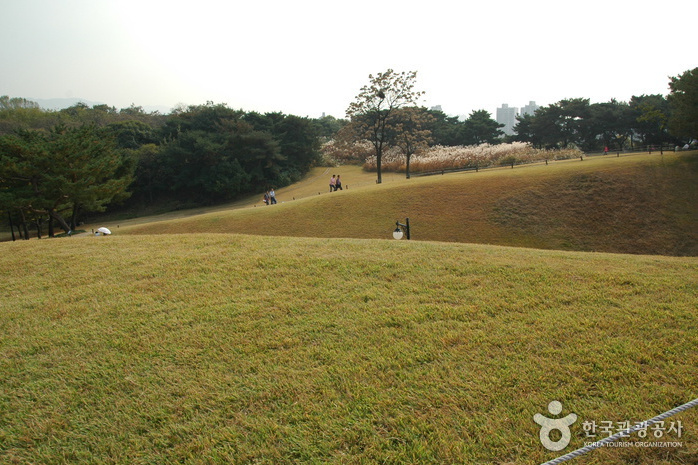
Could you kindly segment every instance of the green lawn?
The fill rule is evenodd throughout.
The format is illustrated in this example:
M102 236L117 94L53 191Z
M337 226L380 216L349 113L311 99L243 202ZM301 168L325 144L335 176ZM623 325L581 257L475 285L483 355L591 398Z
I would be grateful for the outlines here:
M216 234L143 236L143 234L0 243L0 463L85 464L255 463L266 464L395 464L456 463L537 464L584 445L583 421L641 421L698 397L698 314L698 258L568 252L435 242L281 237ZM680 448L604 448L569 463L584 464L689 464L698 462L698 411L690 410L672 419L683 423L682 438L667 432L665 439L683 441ZM569 448L557 453L542 448L533 416L546 410L553 399L578 416Z

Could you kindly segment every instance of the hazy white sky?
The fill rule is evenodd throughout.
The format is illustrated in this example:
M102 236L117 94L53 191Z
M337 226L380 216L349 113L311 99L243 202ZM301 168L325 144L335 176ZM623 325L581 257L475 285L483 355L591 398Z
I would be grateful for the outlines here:
M370 75L392 68L397 71L417 70L417 89L426 91L424 106L441 105L446 114L457 115L484 108L493 114L503 102L519 108L532 100L543 106L566 98L583 97L599 103L614 98L626 101L633 95L668 93L668 78L698 66L697 43L693 25L698 15L698 2L690 0L632 1L495 0L486 2L460 2L452 0L357 0L338 2L323 0L189 0L0 0L3 21L0 30L0 95L38 99L76 97L121 108L131 105L173 107L179 104L225 103L231 108L319 117L323 112L340 118Z

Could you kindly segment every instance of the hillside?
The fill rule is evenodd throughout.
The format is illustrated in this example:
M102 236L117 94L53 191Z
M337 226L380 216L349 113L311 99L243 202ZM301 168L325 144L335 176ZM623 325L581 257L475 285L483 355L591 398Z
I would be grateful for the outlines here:
M591 438L583 424L639 422L698 397L696 340L698 336L697 258L595 254L432 242L357 239L273 238L226 234L111 236L0 243L0 463L100 463L136 465L157 463L360 464L470 463L534 465L604 437L598 429ZM682 446L603 448L573 462L587 465L654 464L693 464L698 460L698 408L670 418L659 441L680 442ZM567 450L554 453L543 448L533 415L544 414L553 399L578 416ZM682 424L680 436L669 427ZM349 194L333 197L340 205Z
M327 179L315 173L316 178L306 191L321 193L300 199L290 193L298 186L277 191L281 204L268 207L230 209L181 219L124 227L118 232L125 234L194 233L238 233L273 236L372 238L388 238L398 219L410 218L413 240L491 244L565 250L687 256L698 256L698 152L679 153L590 158L538 165L398 180L396 174L382 185L363 183L352 188L352 177L344 177L350 189L330 194L326 192Z

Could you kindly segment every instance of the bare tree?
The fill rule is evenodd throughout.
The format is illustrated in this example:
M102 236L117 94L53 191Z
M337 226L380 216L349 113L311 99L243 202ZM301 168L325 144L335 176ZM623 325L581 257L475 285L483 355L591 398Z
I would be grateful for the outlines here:
M406 178L410 179L410 163L412 155L416 153L427 149L432 140L432 135L430 130L425 127L434 122L436 119L423 108L415 107L405 107L397 110L394 115L394 127L395 135L394 144L401 149L406 159Z
M369 76L370 83L362 87L354 102L349 105L346 115L357 128L357 134L371 142L375 150L377 166L377 183L382 183L381 164L383 150L390 138L389 128L395 111L403 106L415 105L424 92L414 90L417 72L415 71L397 73L389 68L386 72Z

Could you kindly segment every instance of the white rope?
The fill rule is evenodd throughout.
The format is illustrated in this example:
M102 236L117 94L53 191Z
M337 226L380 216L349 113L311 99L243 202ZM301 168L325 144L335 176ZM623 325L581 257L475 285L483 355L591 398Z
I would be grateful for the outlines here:
M571 459L585 454L590 451L603 446L603 445L627 436L641 429L644 429L671 416L689 409L698 406L698 398L678 407L663 413L651 419L619 432L613 435L576 450L565 455L544 463L540 465L557 465Z

